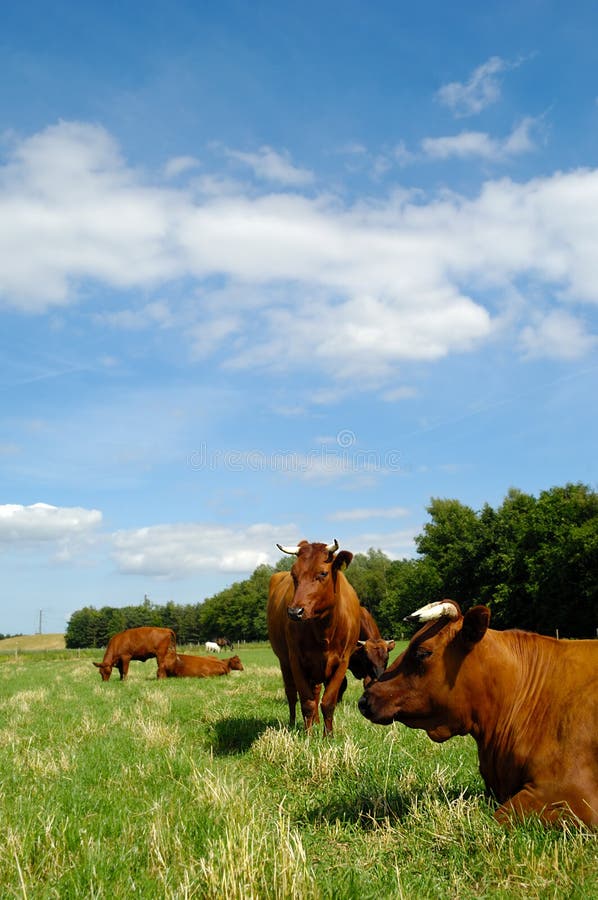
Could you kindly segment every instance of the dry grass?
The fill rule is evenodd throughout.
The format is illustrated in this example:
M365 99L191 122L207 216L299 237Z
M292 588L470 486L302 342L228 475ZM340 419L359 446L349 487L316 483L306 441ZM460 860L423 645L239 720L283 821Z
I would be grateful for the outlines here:
M64 650L66 646L64 634L38 634L36 635L24 635L7 638L0 640L0 652L11 651L31 651L54 650Z

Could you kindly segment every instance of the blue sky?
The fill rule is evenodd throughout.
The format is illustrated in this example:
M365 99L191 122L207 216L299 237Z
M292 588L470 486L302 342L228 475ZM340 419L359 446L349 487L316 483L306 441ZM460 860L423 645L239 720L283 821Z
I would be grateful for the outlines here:
M31 631L62 631L71 613L84 605L196 602L279 557L275 542L335 539L354 553L378 547L394 558L412 555L431 497L454 497L474 508L500 504L510 486L536 493L571 480L597 486L598 128L597 12L590 2L418 3L306 2L59 2L23 0L0 13L0 473L1 633Z

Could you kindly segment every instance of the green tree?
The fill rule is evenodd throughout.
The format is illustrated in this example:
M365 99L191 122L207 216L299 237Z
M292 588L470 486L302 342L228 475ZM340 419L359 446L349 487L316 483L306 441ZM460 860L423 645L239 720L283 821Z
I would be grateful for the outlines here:
M348 580L356 591L362 605L369 610L380 626L379 618L381 609L387 598L387 574L391 565L391 561L382 550L371 548L364 554L355 554L351 563L345 573Z
M595 575L598 565L598 495L587 486L580 484L570 484L541 492L538 498L514 488L510 489L500 507L493 509L487 503L479 514L455 500L433 500L428 510L432 518L416 541L419 552L438 574L445 595L459 601L465 609L474 602L485 602L491 607L494 625L500 627L518 627L543 633L574 637L593 636L598 626L598 587Z
M424 558L422 559L405 559L392 561L387 574L387 590L385 599L380 609L378 623L385 636L400 639L411 633L412 628L404 622L405 617L427 603L444 599L443 585L439 572L433 563Z
M86 607L73 613L68 621L65 636L65 644L67 648L74 649L101 646L101 637L100 624L101 620L100 613L94 607Z
M480 559L478 572L479 592L478 599L491 607L494 625L501 627L529 627L532 617L533 589L530 577L530 564L537 547L537 538L533 524L536 504L536 498L511 487L502 505L496 510L486 504L479 516L482 534Z
M463 608L467 608L478 600L479 588L478 576L481 550L481 538L480 521L476 513L469 507L454 499L433 498L427 510L432 520L424 526L423 533L416 538L416 546L418 551L436 570L442 582L444 596L456 600Z

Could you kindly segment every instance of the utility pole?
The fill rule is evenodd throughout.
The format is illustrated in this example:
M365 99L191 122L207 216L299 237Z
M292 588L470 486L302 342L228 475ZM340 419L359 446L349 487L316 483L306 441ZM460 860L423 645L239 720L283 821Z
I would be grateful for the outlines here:
M39 612L39 625L38 634L42 635L42 616L43 610L40 609Z

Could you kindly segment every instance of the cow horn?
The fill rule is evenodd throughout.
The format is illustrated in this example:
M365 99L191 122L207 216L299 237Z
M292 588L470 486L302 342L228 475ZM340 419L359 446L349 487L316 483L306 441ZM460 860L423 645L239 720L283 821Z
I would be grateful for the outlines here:
M330 553L335 553L338 549L339 545L337 540L335 539L333 543L326 546L326 550Z
M285 547L277 543L276 545L281 552L291 555L298 555L299 551L299 546L291 547Z
M365 646L367 642L364 640L359 640L358 639L357 644L361 646Z
M419 623L436 620L445 616L451 619L456 619L460 616L458 608L454 602L450 600L437 601L426 605L404 618L405 622Z

